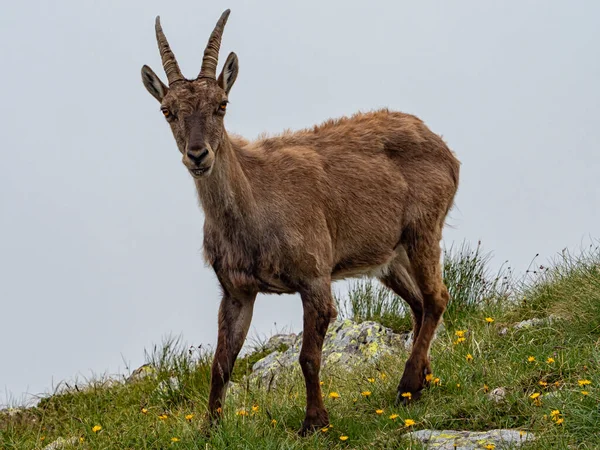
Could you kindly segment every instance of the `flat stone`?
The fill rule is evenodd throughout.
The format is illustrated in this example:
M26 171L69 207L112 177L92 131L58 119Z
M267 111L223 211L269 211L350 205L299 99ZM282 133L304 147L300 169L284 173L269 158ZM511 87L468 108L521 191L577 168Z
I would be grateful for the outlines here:
M69 448L74 446L79 443L79 439L76 437L72 437L67 439L60 437L44 447L43 446L43 450L57 450Z
M468 431L444 430L434 430L426 429L408 433L405 437L414 441L419 441L424 444L426 444L428 449L447 450L472 450L485 448L486 445L493 444L496 450L518 448L526 442L534 440L535 436L532 433L513 429L496 429L482 432Z

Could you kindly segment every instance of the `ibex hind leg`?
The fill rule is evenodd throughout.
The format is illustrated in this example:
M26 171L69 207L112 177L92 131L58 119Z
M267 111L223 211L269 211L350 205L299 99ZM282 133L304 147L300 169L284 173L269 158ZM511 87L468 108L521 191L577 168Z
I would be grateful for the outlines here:
M421 291L417 284L412 266L409 259L405 248L400 244L396 250L397 255L390 264L386 273L379 278L381 282L404 300L410 307L413 319L413 342L415 342L420 332L423 316L423 300Z
M430 235L421 235L406 247L408 257L410 261L414 278L422 296L422 304L423 308L421 323L418 334L414 339L412 351L405 365L405 369L398 387L397 403L401 401L407 403L408 399L417 400L420 396L422 390L426 383L426 375L431 372L429 357L429 351L434 334L445 310L449 299L449 295L446 287L443 282L440 258L441 258L441 251L439 243L441 239L441 231ZM401 395L404 393L411 393L410 397Z

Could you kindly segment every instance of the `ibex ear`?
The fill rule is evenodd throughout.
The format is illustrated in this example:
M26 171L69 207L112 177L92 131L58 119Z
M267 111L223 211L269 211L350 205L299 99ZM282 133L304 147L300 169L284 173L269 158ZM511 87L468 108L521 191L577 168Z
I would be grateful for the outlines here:
M167 87L158 77L148 65L144 65L141 71L143 84L151 95L156 98L160 103L162 100L168 91Z
M218 79L218 83L221 88L228 94L236 79L238 74L239 68L237 55L233 52L231 52L228 57L223 68L221 73Z

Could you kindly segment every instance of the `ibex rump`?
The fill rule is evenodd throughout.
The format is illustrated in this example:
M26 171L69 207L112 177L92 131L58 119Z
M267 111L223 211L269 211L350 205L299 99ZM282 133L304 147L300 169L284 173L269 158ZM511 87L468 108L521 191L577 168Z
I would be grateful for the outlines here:
M214 358L208 409L211 418L219 417L224 400L225 389L250 324L257 293L300 293L304 310L304 333L299 361L305 378L307 397L306 415L301 432L327 425L329 420L322 398L319 376L323 340L329 323L337 316L331 292L331 280L363 275L375 276L410 304L414 319L414 344L399 385L399 393L410 392L415 400L420 394L430 369L428 349L449 298L441 276L439 244L445 219L453 201L458 186L459 163L441 139L414 116L383 110L330 121L314 128L250 142L228 135L223 125L228 95L238 73L238 58L231 52L217 80L216 67L222 32L230 11L224 11L209 39L198 78L185 80L156 18L156 35L169 86L164 85L148 66L142 68L144 86L161 104L161 109L171 127L185 165L193 177L204 214L204 255L218 277L223 293L219 314L218 342Z

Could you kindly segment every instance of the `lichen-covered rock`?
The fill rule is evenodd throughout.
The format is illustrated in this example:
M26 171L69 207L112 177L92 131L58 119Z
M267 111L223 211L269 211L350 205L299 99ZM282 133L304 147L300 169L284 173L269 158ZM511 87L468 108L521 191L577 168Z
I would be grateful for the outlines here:
M168 379L162 380L154 390L152 395L157 398L164 399L176 397L180 396L181 390L181 383L177 377L171 377Z
M509 326L505 326L498 330L498 334L501 336L507 336L510 329L517 330L523 330L533 328L541 327L547 325L549 325L558 320L560 320L559 316L552 314L547 317L541 318L533 318L521 321L513 324Z
M496 403L501 403L499 402L505 401L504 400L506 396L506 389L503 387L498 387L489 392L487 396L489 400L490 400Z
M289 334L278 334L271 336L265 345L263 349L270 352L277 351L283 347L289 348L294 345L297 341L299 336L294 333Z
M126 382L129 383L139 381L147 377L156 377L157 371L153 365L149 364L145 364L133 371L131 375L127 378Z
M334 322L330 325L324 341L322 367L333 364L339 367L352 368L359 364L373 362L384 355L389 355L411 346L412 340L410 333L400 335L376 322L368 321L357 323L347 319ZM289 347L285 352L275 351L254 364L251 375L251 379L260 379L266 383L272 384L282 369L294 369L299 370L298 358L301 346L302 332L298 335L278 335L276 342L277 347L282 343Z
M60 437L44 447L43 446L43 450L56 450L72 448L79 444L79 438L73 437L67 439Z
M466 431L444 430L432 430L427 429L408 433L406 438L426 444L428 449L445 450L468 450L485 448L488 444L493 444L496 450L517 448L528 441L534 440L535 436L532 433L513 429L496 429L482 432Z
M25 410L24 408L20 408L8 407L10 408L2 409L0 410L0 414L4 414L10 417L13 417L18 415L24 412Z
M553 315L543 318L534 318L522 321L517 323L513 325L513 328L517 330L526 329L534 327L537 327L545 325L550 324L556 320L557 320L557 316Z

